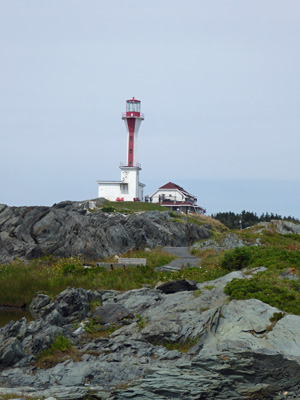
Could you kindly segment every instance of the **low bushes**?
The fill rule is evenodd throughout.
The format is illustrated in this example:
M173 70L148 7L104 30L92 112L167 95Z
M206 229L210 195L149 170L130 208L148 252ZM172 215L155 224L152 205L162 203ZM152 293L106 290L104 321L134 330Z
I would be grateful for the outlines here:
M245 247L240 247L242 248L237 248L231 251L229 251L225 252L222 260L221 261L221 268L228 271L239 270L240 270L248 266L251 258L251 251L249 248Z

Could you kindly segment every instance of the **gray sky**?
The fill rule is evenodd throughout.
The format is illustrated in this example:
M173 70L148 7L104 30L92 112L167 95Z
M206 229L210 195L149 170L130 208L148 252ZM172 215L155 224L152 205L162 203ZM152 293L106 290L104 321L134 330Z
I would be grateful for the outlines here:
M125 101L133 96L141 100L145 119L140 128L138 154L142 166L141 179L146 185L146 194L150 194L158 187L172 180L198 197L198 203L207 208L208 212L249 210L258 212L271 211L300 218L299 128L300 124L300 0L133 0L129 2L113 0L0 0L0 122L1 142L0 173L0 203L11 205L49 205L64 200L81 200L97 197L97 180L116 180L120 178L119 162L126 160L126 130L120 114L125 111Z

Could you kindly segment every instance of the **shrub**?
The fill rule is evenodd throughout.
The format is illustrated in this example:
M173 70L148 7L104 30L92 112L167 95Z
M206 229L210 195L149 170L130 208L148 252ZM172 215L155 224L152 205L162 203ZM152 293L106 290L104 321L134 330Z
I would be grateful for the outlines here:
M277 322L285 316L285 313L281 312L275 312L270 318L270 322Z
M281 281L277 280L265 275L261 275L249 280L245 279L234 279L226 285L224 292L232 298L235 299L242 300L255 298L274 307L278 308L284 311L300 315L300 309L299 300L300 298L299 293L294 290L290 287L283 285Z
M249 262L251 258L251 254L250 250L246 247L242 247L240 248L236 248L233 250L225 252L223 259L221 261L221 268L228 271L239 270L240 270L248 266Z
M115 208L112 206L106 206L102 208L102 212L105 212L110 213L115 212Z

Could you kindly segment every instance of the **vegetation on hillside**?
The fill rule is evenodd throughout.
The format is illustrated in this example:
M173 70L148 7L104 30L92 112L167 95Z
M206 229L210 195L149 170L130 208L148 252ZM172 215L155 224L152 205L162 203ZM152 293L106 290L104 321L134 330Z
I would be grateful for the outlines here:
M264 266L266 270L258 273L249 279L235 279L226 285L225 293L236 299L248 299L255 298L280 309L284 311L300 315L300 250L299 246L295 246L295 248L272 245L243 248L243 255L238 251L241 249L235 249L225 254L222 263L230 270L234 265L234 269L240 269L245 261L252 268L258 268ZM241 264L234 262L240 258Z
M300 220L292 216L284 217L280 215L266 212L259 216L255 213L244 210L239 214L232 212L219 212L212 215L212 219L213 218L219 221L223 224L230 229L239 229L242 227L243 229L254 225L260 222L269 222L272 220L285 220L293 222L300 223Z
M137 212L154 211L165 211L169 210L167 208L160 205L151 203L143 202L121 201L110 201L106 200L105 202L101 204L101 208L98 209L104 212L119 212L125 214Z
M20 306L24 304L28 305L37 292L43 292L52 298L69 286L95 290L106 289L113 289L123 291L142 287L145 283L153 287L159 282L181 279L187 279L203 282L215 279L234 270L258 268L265 267L265 271L261 271L246 279L234 280L227 285L226 292L232 299L243 299L256 298L282 310L300 315L300 235L294 234L279 234L274 227L269 229L256 225L248 229L232 231L242 239L246 246L228 251L217 251L213 248L193 250L193 254L201 259L201 266L184 268L177 272L157 272L155 268L169 263L174 257L158 249L132 251L118 256L128 257L147 258L147 266L107 269L88 262L90 268L83 268L87 261L80 257L57 259L53 257L46 257L34 260L30 262L18 260L8 264L0 265L0 304ZM187 220L200 224L209 223L208 217L194 215L184 216L176 213L170 216L180 223ZM226 228L217 221L214 227L215 238L217 242L227 235L221 232ZM108 258L106 262L113 262L113 258Z

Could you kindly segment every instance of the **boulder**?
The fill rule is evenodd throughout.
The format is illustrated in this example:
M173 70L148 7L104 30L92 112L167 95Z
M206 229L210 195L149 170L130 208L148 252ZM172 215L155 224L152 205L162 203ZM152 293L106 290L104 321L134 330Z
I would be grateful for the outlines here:
M13 337L10 337L2 342L0 345L0 367L7 367L12 365L18 361L22 356L23 354L23 350L22 346L20 342L17 338Z
M184 291L193 291L198 289L197 284L197 282L194 282L190 281L183 279L185 280L180 280L172 281L165 283L157 287L157 289L167 294L179 292Z
M8 325L4 332L3 332L5 337L9 338L10 337L14 337L18 339L18 340L22 340L24 338L26 331L27 328L26 319L24 316L22 319L18 321Z
M75 321L80 321L86 318L90 310L90 302L96 300L101 300L101 294L97 292L93 292L89 290L84 290L80 288L68 288L56 296L49 304L44 307L41 305L44 303L40 303L40 308L36 308L39 318L46 321L46 323L61 326L64 324L69 324Z
M32 301L29 306L29 309L32 315L36 318L40 316L43 312L43 308L47 306L50 302L50 297L44 294L37 294Z

